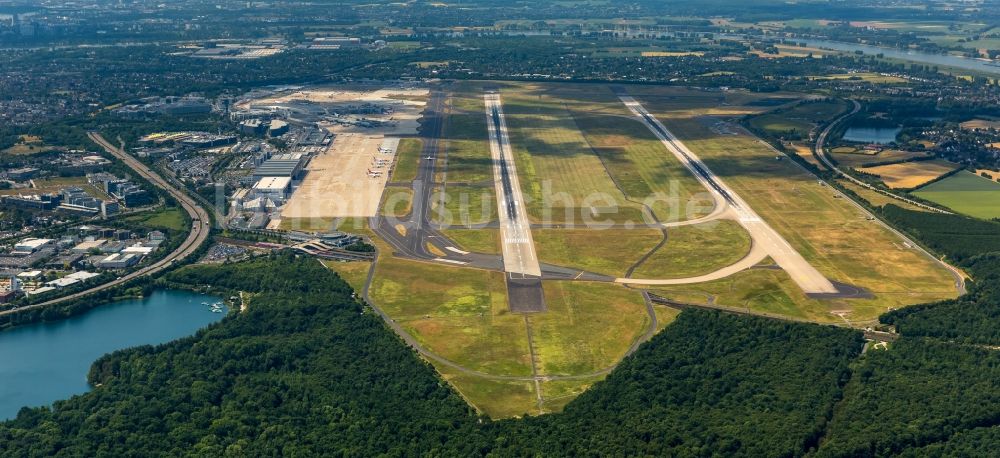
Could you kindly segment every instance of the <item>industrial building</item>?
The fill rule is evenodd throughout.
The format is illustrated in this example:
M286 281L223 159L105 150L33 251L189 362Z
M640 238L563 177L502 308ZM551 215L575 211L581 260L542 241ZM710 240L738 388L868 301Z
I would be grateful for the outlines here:
M33 253L50 244L54 240L50 239L32 238L27 238L15 244L12 250L16 253L24 253L26 254Z
M291 187L291 177L261 177L253 187L254 194L258 197L265 197L279 203L285 200Z
M115 253L105 258L98 263L98 267L106 269L121 269L131 267L138 263L140 259L139 255L132 253Z
M293 179L298 178L304 166L305 158L302 154L295 153L293 154L283 154L275 155L265 161L254 170L253 177L255 181L265 177L289 177Z

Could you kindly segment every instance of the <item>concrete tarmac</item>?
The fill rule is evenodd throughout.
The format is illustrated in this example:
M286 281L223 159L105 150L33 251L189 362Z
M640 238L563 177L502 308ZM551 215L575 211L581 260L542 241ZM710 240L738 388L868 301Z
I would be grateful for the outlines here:
M703 162L635 99L626 95L619 95L620 99L632 113L650 129L661 141L667 149L681 161L713 196L717 206L728 206L734 217L749 233L759 253L763 252L772 257L777 264L789 274L793 281L807 294L836 294L840 291L835 285L807 261L778 233L765 221L736 193L706 166ZM634 284L665 284L663 283L644 283L640 280L632 279L619 279Z

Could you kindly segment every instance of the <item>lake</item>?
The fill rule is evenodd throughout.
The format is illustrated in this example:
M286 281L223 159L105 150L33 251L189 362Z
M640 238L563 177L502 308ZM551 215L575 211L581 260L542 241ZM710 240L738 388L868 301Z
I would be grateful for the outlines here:
M858 127L849 127L843 135L843 139L849 141L866 143L887 144L896 140L896 136L903 129L899 128L880 128Z
M22 406L43 406L90 390L86 380L91 364L102 355L121 349L147 344L160 344L191 335L200 329L223 318L226 313L213 313L203 302L215 303L221 300L217 297L179 290L163 289L141 299L120 301L100 306L80 315L55 322L25 325L0 333L0 420L14 418Z

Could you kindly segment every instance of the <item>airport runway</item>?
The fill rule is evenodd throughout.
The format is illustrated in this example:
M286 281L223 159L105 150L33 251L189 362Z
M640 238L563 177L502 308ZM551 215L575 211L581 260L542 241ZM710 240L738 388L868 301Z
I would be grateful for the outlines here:
M620 93L619 98L634 115L641 121L659 138L666 148L682 162L713 196L717 206L726 206L734 219L747 229L757 250L772 257L779 266L787 272L795 283L807 294L836 294L840 292L835 285L807 261L778 233L752 209L749 205L706 166L703 162L656 119L636 99ZM621 283L654 285L659 284L673 284L677 280L634 279L617 279ZM695 283L694 279L686 279L688 283Z
M519 274L527 276L540 277L541 271L535 250L524 202L507 131L499 92L489 92L484 95L495 181L495 185L498 203L501 237L505 271L513 275Z
M546 309L541 281L542 270L537 257L531 232L531 225L528 219L503 112L501 98L498 90L489 90L484 96L495 184L497 198L503 264L506 278L509 308L513 312L540 312Z

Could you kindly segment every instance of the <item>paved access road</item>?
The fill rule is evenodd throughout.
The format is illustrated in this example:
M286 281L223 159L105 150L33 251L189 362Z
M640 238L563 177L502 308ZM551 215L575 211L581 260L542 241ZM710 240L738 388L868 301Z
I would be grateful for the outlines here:
M207 240L211 230L208 212L197 204L191 197L184 192L175 188L155 172L120 148L113 145L97 133L90 132L89 137L109 153L121 160L135 172L153 184L167 191L182 207L192 220L192 228L187 237L180 246L161 260L107 283L63 297L15 309L0 312L0 316L21 312L25 310L41 308L72 300L120 285L138 277L156 274L174 263L187 257L200 248Z
M776 231L765 221L734 191L729 187L716 175L689 149L635 99L626 95L619 95L620 99L638 119L644 123L661 141L692 173L713 196L717 206L727 206L733 218L746 228L752 239L754 247L752 253L760 254L765 253L773 258L778 265L782 267L803 291L808 294L835 294L840 292L835 285L807 261ZM654 285L659 284L676 284L677 280L636 279L624 278L616 280L621 283ZM705 281L720 278L732 273L730 267L696 280ZM752 262L751 258L743 258L747 262Z

